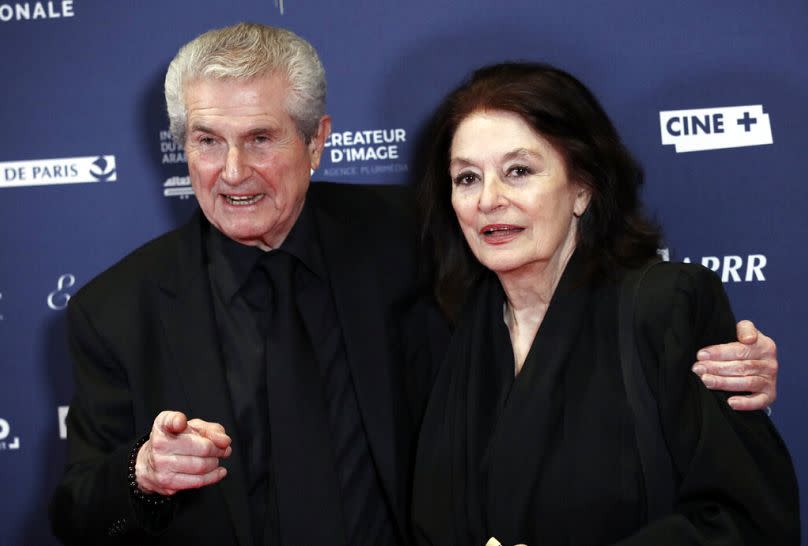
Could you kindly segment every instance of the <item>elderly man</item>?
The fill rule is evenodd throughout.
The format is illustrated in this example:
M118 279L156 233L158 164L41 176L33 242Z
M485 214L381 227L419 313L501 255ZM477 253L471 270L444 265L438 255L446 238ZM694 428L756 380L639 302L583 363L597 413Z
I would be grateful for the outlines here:
M148 243L93 280L71 300L68 314L70 345L75 365L76 391L67 420L70 461L50 507L54 532L67 543L202 544L376 545L408 543L409 470L419 421L448 332L420 282L411 209L403 189L309 184L312 171L318 167L332 121L325 113L325 75L311 44L285 30L249 23L208 32L183 47L168 67L165 90L172 132L185 148L191 180L201 211L185 226ZM728 361L721 373L732 376L741 364L752 370L752 377L709 376L720 387L758 391L756 398L736 397L739 406L760 405L774 400L774 344L748 324L738 328L748 342L710 348L702 366L713 372L721 359Z

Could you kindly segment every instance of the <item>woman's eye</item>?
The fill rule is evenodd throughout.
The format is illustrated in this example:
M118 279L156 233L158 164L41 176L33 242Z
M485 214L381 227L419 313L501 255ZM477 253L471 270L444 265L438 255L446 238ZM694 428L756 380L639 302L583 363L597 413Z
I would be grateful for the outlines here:
M508 169L508 174L513 176L520 177L527 176L533 172L527 167L523 166L515 166Z
M474 183L478 178L476 174L468 172L464 172L455 176L453 180L456 185L468 185Z

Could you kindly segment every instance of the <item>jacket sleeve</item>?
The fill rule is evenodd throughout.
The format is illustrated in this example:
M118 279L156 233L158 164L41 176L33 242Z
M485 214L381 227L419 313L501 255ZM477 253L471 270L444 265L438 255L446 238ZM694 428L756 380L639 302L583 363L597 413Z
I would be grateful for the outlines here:
M635 316L636 337L642 360L658 403L663 431L672 458L677 482L674 513L649 524L634 535L620 542L621 546L655 545L759 544L798 545L800 532L797 487L792 461L781 437L763 412L735 412L726 402L728 393L709 391L690 370L698 349L707 345L735 340L735 321L720 280L706 268L685 264L664 264L651 269L643 284Z
M144 531L157 531L170 517L173 506L154 508L142 506L129 495L128 463L130 452L140 435L148 431L136 431L131 394L126 374L115 355L76 298L72 298L68 310L68 340L74 367L75 392L67 418L68 440L68 458L65 471L53 495L49 509L53 533L66 544L137 544Z

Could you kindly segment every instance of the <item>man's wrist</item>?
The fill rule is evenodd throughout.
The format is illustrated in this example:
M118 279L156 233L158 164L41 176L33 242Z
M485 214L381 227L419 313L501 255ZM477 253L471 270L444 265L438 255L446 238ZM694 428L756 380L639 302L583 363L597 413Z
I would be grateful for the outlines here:
M141 448L151 436L148 433L143 436L135 443L130 452L128 464L128 472L127 477L130 496L140 503L148 506L157 507L171 503L173 500L173 496L169 496L145 492L139 487L136 474L136 465L138 453Z

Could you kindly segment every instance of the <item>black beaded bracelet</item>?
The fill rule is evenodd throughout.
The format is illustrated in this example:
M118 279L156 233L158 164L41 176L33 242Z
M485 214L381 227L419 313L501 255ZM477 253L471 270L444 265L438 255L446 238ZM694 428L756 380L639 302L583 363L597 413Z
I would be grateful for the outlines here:
M130 452L128 468L128 475L127 475L130 493L137 501L149 506L157 507L165 505L173 501L173 496L169 496L161 495L156 493L148 494L142 491L139 487L136 479L135 468L138 453L140 449L148 440L150 435L146 434L137 441Z

